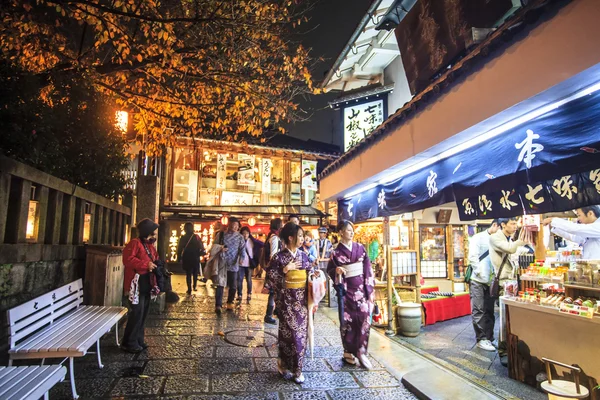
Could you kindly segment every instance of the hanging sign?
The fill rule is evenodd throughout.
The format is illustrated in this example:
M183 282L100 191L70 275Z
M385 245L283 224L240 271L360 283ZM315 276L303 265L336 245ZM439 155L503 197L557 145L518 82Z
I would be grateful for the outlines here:
M216 185L216 189L226 189L226 171L227 155L219 153L217 157L217 162Z
M302 189L309 190L318 191L317 180L317 161L302 160Z
M238 185L255 185L255 169L254 171L255 163L255 156L239 153L238 156Z
M384 100L375 100L377 101L368 102L356 105L352 105L344 108L344 151L347 151L367 136L384 121Z
M262 193L266 194L271 193L271 187L272 165L272 161L266 157L262 159L261 167L262 181L261 180L262 186Z
M254 195L251 193L237 192L223 191L221 198L221 206L226 206L239 205L248 206L254 204Z

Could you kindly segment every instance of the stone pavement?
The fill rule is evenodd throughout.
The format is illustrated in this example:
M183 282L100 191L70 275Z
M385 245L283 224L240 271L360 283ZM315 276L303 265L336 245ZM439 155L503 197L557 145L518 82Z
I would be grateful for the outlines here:
M141 398L218 400L290 399L332 400L353 399L417 399L399 381L376 360L371 358L375 369L371 371L343 364L341 357L342 350L338 326L321 312L317 312L314 357L306 356L304 370L306 382L301 385L282 379L276 371L277 343L277 327L262 323L267 298L256 289L251 305L244 304L233 312L224 313L219 319L214 312L214 291L202 286L190 296L185 295L185 283L181 276L175 276L174 288L181 296L179 303L168 305L164 314L150 314L146 329L146 340L150 347L138 355L123 352L116 346L113 331L102 339L102 357L104 369L98 369L94 354L75 360L77 390L81 398ZM49 393L52 400L70 398L70 383L62 382Z

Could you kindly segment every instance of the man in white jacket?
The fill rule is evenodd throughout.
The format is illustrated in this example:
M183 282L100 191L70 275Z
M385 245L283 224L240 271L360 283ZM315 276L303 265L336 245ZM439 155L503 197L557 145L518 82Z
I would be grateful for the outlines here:
M494 305L495 299L491 298L490 293L489 286L493 277L493 267L490 261L489 252L489 244L490 236L498 231L499 227L498 221L494 220L490 228L475 235L469 239L469 250L468 259L473 271L471 276L470 289L470 293L472 313L472 321L476 336L478 347L488 351L496 351L492 343L495 318L494 313Z
M576 210L577 217L579 223L574 223L558 218L546 218L541 222L545 225L551 225L551 232L570 241L577 243L583 247L583 258L589 260L600 260L600 205L585 207Z

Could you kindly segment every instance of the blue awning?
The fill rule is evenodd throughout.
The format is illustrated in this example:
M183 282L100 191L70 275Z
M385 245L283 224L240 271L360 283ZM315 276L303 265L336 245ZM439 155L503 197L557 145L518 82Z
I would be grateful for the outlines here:
M573 100L538 117L504 132L478 145L441 160L391 183L379 185L356 196L338 201L338 218L359 222L372 218L396 215L456 201L463 220L468 220L554 211L563 211L587 205L600 204L600 183L597 170L600 166L600 91ZM534 202L530 198L535 191Z

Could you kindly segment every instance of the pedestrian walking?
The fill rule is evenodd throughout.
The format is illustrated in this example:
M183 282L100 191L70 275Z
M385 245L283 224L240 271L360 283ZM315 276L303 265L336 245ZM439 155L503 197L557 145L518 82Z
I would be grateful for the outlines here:
M156 232L159 225L149 219L144 219L137 224L138 237L130 241L123 250L124 278L123 292L129 299L130 307L126 327L121 343L121 348L125 351L132 353L139 353L148 347L144 340L145 323L148 315L151 298L156 296L158 292L156 277L153 272L157 267L156 263L159 259L157 251L154 245L156 238Z
M277 367L280 374L286 378L292 378L298 383L303 383L305 379L302 370L307 342L308 326L308 274L314 271L305 253L299 250L304 240L304 231L299 225L289 222L281 229L280 238L285 244L285 249L274 255L266 271L265 287L264 292L273 289L276 294L276 304L279 314L278 355Z
M489 249L490 237L498 231L499 227L498 220L494 220L491 225L487 230L477 233L469 239L469 254L468 258L472 271L470 283L470 295L472 315L472 322L477 342L477 347L487 351L496 351L492 343L493 339L495 319L494 310L494 305L495 299L490 296L490 286L494 276L494 272L489 255Z
M193 279L193 290L196 291L197 289L198 276L200 272L200 258L206 254L202 240L194 232L194 226L190 221L184 224L184 230L185 234L179 240L177 253L182 263L182 267L186 273L187 293L189 296L192 291L192 277Z
M311 264L312 265L316 265L318 261L318 255L316 247L311 233L307 231L304 238L304 242L301 248L307 255Z
M243 290L243 280L246 279L247 289L247 294L246 303L250 304L252 295L253 283L252 278L254 269L258 266L260 254L262 252L264 244L260 240L256 239L252 236L250 228L246 226L243 226L240 231L245 241L245 251L240 260L240 267L238 275L238 287L237 291L238 297L238 302L241 303Z
M262 257L265 270L272 259L283 247L279 235L282 228L282 221L279 217L271 220L270 225L270 230L267 236ZM275 295L272 289L268 291L268 300L266 312L264 319L264 323L274 324L277 322L273 317L275 309Z
M344 220L339 223L337 227L340 238L339 245L333 251L327 269L328 274L334 282L338 298L338 309L342 342L344 349L343 359L346 363L356 365L358 361L365 369L371 369L372 365L367 357L368 344L370 331L370 315L373 307L374 279L369 258L363 245L353 241L354 233L354 225L349 221Z
M239 260L245 253L245 242L242 235L239 233L240 223L236 217L229 218L228 228L223 237L223 250L221 256L227 269L227 285L228 289L227 306L227 311L232 311L235 307L234 303L238 285ZM217 305L222 302L224 287L218 285L216 293Z

